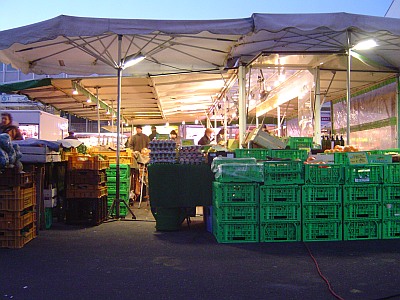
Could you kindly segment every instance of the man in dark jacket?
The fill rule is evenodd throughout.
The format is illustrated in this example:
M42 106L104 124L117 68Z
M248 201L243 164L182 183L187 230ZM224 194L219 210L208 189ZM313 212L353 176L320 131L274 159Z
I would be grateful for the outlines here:
M11 140L23 140L23 138L18 126L12 124L13 119L12 118L11 114L9 113L3 112L5 113L1 113L1 118L0 133L6 133L10 135Z
M129 142L129 147L134 151L139 151L139 152L144 148L148 148L149 142L150 142L149 137L145 134L142 133L142 126L138 125L136 127L136 134L132 136Z
M212 140L211 137L212 131L213 133L212 129L208 128L205 131L205 133L203 137L198 141L198 145L206 145L210 144Z

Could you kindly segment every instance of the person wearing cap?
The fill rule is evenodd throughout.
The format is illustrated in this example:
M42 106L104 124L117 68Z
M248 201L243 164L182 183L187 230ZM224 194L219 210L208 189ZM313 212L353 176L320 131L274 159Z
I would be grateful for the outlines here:
M151 127L152 132L149 136L150 141L152 141L155 137L156 139L157 133L158 135L156 127L154 126Z
M207 145L211 143L212 141L211 137L212 133L213 132L211 128L206 128L204 136L198 141L198 145Z
M136 128L136 134L132 136L129 143L129 147L134 151L139 151L140 153L143 148L148 148L150 140L148 136L146 134L142 133L142 127L141 125L137 125Z

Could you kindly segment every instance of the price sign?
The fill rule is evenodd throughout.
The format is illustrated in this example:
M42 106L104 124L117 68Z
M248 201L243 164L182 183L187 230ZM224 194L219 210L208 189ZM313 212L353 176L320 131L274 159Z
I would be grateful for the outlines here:
M347 155L349 160L349 164L351 165L364 164L368 164L368 160L366 152L348 152Z

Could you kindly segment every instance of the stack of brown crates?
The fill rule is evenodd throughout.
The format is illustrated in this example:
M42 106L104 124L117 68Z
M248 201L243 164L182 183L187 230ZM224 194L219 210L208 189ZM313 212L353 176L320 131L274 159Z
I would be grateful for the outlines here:
M109 161L101 159L99 156L70 156L68 161L66 195L66 205L65 209L66 215L66 224L81 224L98 225L107 219L107 188L106 183L107 179L105 170L109 167Z
M34 181L34 172L24 172L20 173L13 169L4 169L0 176L0 248L21 248L27 243L37 236L36 225L36 191Z

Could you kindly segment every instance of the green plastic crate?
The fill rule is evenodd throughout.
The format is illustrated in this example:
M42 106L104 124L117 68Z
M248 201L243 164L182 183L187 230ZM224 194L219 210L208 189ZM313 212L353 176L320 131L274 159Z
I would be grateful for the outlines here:
M235 204L250 205L258 205L259 201L259 188L258 184L254 183L227 183L213 182L213 205L218 206L237 203Z
M322 221L303 221L302 232L302 237L303 241L309 242L316 241L341 241L343 237L342 232L342 221L330 221L326 220Z
M344 240L360 240L381 239L382 221L378 220L352 220L350 221L344 221Z
M259 242L259 227L258 223L234 224L220 223L214 220L213 225L213 233L218 243L240 243Z
M254 158L257 160L266 160L266 157L269 156L269 149L257 148L253 148L251 149L235 149L235 157L238 158Z
M380 150L380 152L381 154L394 153L400 154L400 149L398 148L392 148L388 149Z
M313 137L289 137L288 142L288 144L287 144L290 148L291 149L308 148L312 148L313 142Z
M344 185L343 188L343 197L344 201L350 202L367 201L371 201L373 202L378 201L382 201L382 190L381 185L375 184L365 184L361 185Z
M384 165L384 183L391 184L395 184L393 183L399 184L400 182L400 163L391 163L393 164L388 164Z
M260 242L292 242L301 241L301 227L300 222L282 221L276 222L266 222L260 224Z
M129 192L126 192L124 193L120 191L120 196L119 194L121 201L122 199L125 200L128 204L129 198ZM107 199L108 203L112 203L113 201L116 197L116 193L111 193L109 192L107 196Z
M383 183L383 165L379 164L367 164L363 165L351 165L345 166L345 180L346 184L363 184L367 183L370 184L374 184Z
M260 205L274 203L286 203L284 202L300 203L301 197L301 190L300 186L296 185L271 186L270 186L264 185L260 187Z
M334 152L334 163L336 164L343 165L347 165L349 164L348 155L347 157L347 152Z
M382 225L382 239L396 239L400 238L400 219L396 219L394 220L383 220Z
M302 206L302 217L303 221L325 221L323 220L332 221L342 221L342 207L341 203L325 204L327 203L310 203Z
M344 169L342 165L336 164L305 164L305 184L329 185L340 184L344 184Z
M254 205L250 206L246 205L247 206L239 205L228 205L226 206L213 206L213 217L220 223L241 223L258 222L259 218L259 207Z
M344 219L345 221L349 220L366 219L372 220L373 219L382 219L382 202L371 201L359 202L345 201L343 207L344 207L343 211Z
M318 203L333 204L342 203L343 196L342 191L342 185L303 185L302 188L302 194L301 196L303 205L305 204Z
M263 165L261 164L245 164L233 163L231 164L223 164L219 165L217 170L215 174L215 180L219 182L264 182Z
M124 170L130 170L131 168L129 164L119 164L119 167L121 171ZM109 164L109 170L115 170L117 165L118 164Z
M286 221L301 221L301 206L299 203L295 204L285 204L275 203L269 204L260 205L260 222L279 221L285 220Z
M130 177L130 168L126 168L122 166L129 166L127 165L120 165L120 179L129 179ZM116 168L111 168L111 166L110 164L110 168L106 169L107 179L108 181L114 181L115 183L115 179L113 180L111 179L114 178L116 178Z
M45 227L46 229L50 229L52 227L53 217L53 209L51 208L45 208Z
M383 201L382 208L382 216L383 220L388 219L399 219L400 221L400 201Z
M274 158L284 159L299 160L303 161L307 160L308 156L309 156L309 152L306 150L300 149L302 150L277 149L271 149L270 152L270 156Z
M269 161L264 163L264 185L276 185L299 184L304 184L304 174L303 170L304 170L303 162L299 161Z
M130 182L120 182L120 194L129 194L130 190ZM108 182L107 185L107 189L109 194L116 194L116 185L113 183Z
M400 201L400 185L386 184L385 183L382 187L382 200L385 201Z
M128 210L126 206L122 203L121 205L120 203L120 211L119 213L120 217L124 217L128 214ZM113 216L117 215L116 214L116 206L114 206L114 208L110 215ZM107 208L108 211L110 211L111 205L108 205Z

